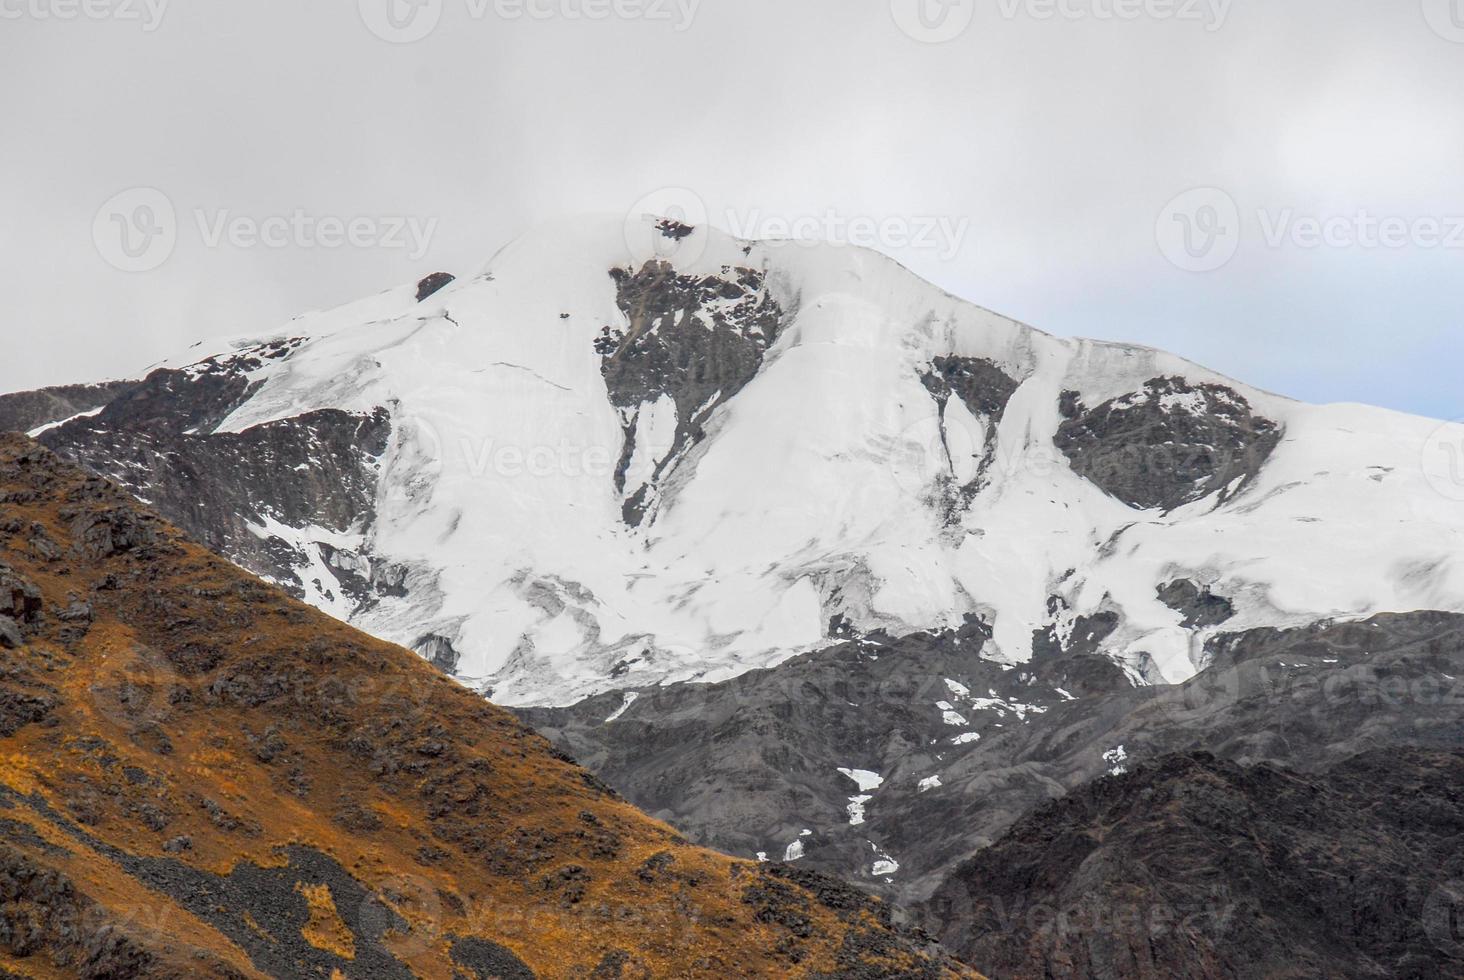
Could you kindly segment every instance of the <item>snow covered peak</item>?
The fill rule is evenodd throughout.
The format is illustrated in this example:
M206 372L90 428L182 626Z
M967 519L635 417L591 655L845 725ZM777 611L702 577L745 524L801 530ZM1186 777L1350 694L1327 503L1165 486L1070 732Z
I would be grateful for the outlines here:
M564 703L606 689L685 679L721 680L825 643L832 633L956 628L977 615L992 625L996 656L1017 663L1054 649L1105 652L1148 681L1191 676L1210 632L1420 608L1464 610L1464 521L1458 505L1431 491L1419 459L1435 423L1363 407L1311 407L1268 395L1155 349L1056 338L946 294L878 253L845 246L742 242L713 230L650 217L553 223L502 249L478 275L456 280L418 302L410 286L292 323L266 357L244 355L245 390L202 436L248 435L331 411L390 418L388 447L371 462L376 507L352 527L261 519L252 526L298 557L296 582L308 598L379 635L414 647L505 703Z

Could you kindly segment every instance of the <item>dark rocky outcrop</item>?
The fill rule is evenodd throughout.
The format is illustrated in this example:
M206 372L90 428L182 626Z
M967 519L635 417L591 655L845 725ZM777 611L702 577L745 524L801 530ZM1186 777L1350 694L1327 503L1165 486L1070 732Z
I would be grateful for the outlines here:
M47 720L58 703L54 690L47 687L32 678L18 678L14 686L0 691L0 737L10 737L27 725L37 724ZM1 645L5 649L20 649L23 645L23 639L13 635Z
M456 277L450 274L442 272L437 272L424 277L417 285L415 297L417 302L423 302L455 281Z
M1143 389L1087 409L1075 393L1065 392L1062 407L1065 418L1054 440L1075 471L1130 507L1168 511L1210 496L1226 500L1253 479L1282 439L1278 424L1256 414L1242 394L1219 384L1194 384L1176 376L1150 380Z
M117 928L115 922L95 903L79 893L70 877L33 861L25 851L0 842L0 949L20 960L42 958L61 974L85 978L182 978L190 974L164 968L158 957ZM25 830L23 839L32 844L40 839ZM211 975L200 961L197 976Z
M329 409L235 433L196 434L163 432L132 425L114 427L108 419L47 434L46 443L88 467L121 482L210 547L302 594L304 584L298 570L310 564L293 543L263 532L272 519L293 527L316 526L344 533L374 515L375 473L371 462L385 451L391 428L385 412L363 417ZM359 590L370 596L369 583Z
M268 366L286 361L305 342L305 338L282 338L206 358L184 369L157 369L112 400L94 419L103 426L110 428L146 428L156 433L213 432L256 388L258 383L251 376Z
M0 785L0 795L9 795L11 807L25 807L44 819L50 827L112 862L139 882L219 930L246 952L253 967L270 977L330 976L333 970L350 977L410 980L414 975L383 943L388 932L406 930L408 924L330 857L309 846L281 847L286 863L262 868L248 861L237 863L228 875L218 875L170 858L149 858L118 849L55 811L42 800L16 796ZM113 949L127 953L115 974L94 973L87 976L150 977L156 955L119 933ZM333 949L311 935L313 922L328 893ZM36 898L36 904L51 915L68 910L57 894ZM339 910L366 910L360 914L339 915ZM311 889L319 895L313 902L307 897ZM11 945L22 958L30 953Z
M653 260L638 270L616 268L610 272L617 285L617 302L627 321L624 328L605 327L596 345L611 403L620 411L626 438L616 475L617 490L626 494L624 513L627 524L639 526L652 503L656 485L686 450L704 438L704 427L716 408L729 402L756 374L782 326L783 311L768 291L763 273L749 268L726 268L720 276L699 277L678 274L670 264ZM671 445L652 447L657 467L637 486L626 486L626 472L634 456L641 413L665 395L671 397L676 407L676 427Z
M374 519L377 472L374 464L387 447L392 427L384 409L367 416L332 410L313 412L235 432L218 432L218 426L255 390L250 376L271 362L286 361L302 341L288 338L212 358L184 370L160 369L112 399L100 413L45 432L43 444L128 488L208 547L289 588L298 598L308 591L338 592L360 607L400 587L401 574L331 547L315 555L302 553L301 545L268 532L273 521L292 527L318 527L336 533L369 526ZM322 560L333 572L335 582L305 582L302 573Z
M471 971L475 980L536 980L536 975L513 953L500 945L482 939L470 938L454 942L451 951L451 959L457 965Z
M6 617L18 624L32 624L40 617L44 605L42 596L37 586L27 578L8 565L0 562L0 617Z
M1112 611L1102 611L1089 615L1076 616L1064 640L1054 624L1033 633L1033 657L1038 663L1076 656L1091 656L1100 654L1103 644L1117 629L1121 622L1119 615ZM1066 602L1059 597L1050 597L1049 602L1049 612L1054 616L1060 611L1066 609Z
M1011 398L1020 384L989 359L952 356L935 357L928 370L921 374L922 383L935 399L938 407L942 441L953 475L946 507L946 521L955 521L985 485L985 475L995 457L998 428ZM957 451L948 435L946 418L949 401L953 396L959 399L975 418L986 420L988 428L974 477L956 485L954 477L955 461L951 455Z
M1158 588L1158 598L1172 609L1182 614L1184 627L1191 629L1219 626L1235 616L1234 604L1228 598L1214 594L1208 586L1203 586L1186 579L1179 579Z
M975 417L987 417L994 423L1000 422L1019 383L989 359L952 356L935 357L928 371L922 374L922 382L943 409L952 395L959 398Z
M136 381L115 381L95 384L68 385L0 395L0 432L16 431L27 432L71 418L79 414L95 410L105 405L135 385Z
M1267 764L1246 767L1205 754L1163 756L1127 775L1100 779L1028 815L991 847L957 869L924 909L946 946L998 977L1114 979L1181 976L1201 978L1464 978L1464 911L1449 884L1464 877L1464 754L1390 749L1366 753L1314 774L1298 773Z

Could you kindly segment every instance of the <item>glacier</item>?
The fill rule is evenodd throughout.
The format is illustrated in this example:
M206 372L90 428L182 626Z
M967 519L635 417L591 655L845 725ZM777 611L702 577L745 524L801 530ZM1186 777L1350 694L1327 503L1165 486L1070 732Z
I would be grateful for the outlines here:
M846 246L743 241L706 227L612 217L549 223L503 249L476 275L455 280L419 302L413 285L298 319L264 336L193 348L160 371L246 363L247 394L198 436L241 434L324 410L389 417L387 449L371 461L375 512L345 530L262 518L249 526L298 553L304 598L374 634L422 651L451 650L450 672L504 705L563 705L610 690L684 681L723 681L851 635L957 629L978 617L993 631L984 656L1021 665L1044 643L1091 643L1142 683L1183 682L1204 666L1204 641L1221 627L1162 598L1174 582L1223 603L1227 633L1423 609L1464 612L1464 504L1439 489L1445 463L1425 453L1443 423L1360 405L1311 406L1256 389L1157 349L1055 337L940 291L880 253ZM394 569L393 586L365 602L347 601L343 570ZM1196 477L1175 483L1163 473L1166 448L1195 453Z

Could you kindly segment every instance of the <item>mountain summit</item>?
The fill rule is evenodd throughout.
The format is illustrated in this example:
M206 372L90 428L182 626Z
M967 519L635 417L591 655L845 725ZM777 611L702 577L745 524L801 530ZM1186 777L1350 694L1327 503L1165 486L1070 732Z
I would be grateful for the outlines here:
M1362 406L1308 406L1254 389L1157 350L1054 337L943 293L881 255L850 247L746 242L665 219L554 224L503 249L479 275L403 287L219 350L200 348L129 385L0 399L0 416L23 408L42 442L116 479L216 549L334 615L415 651L504 704L566 704L609 690L682 680L722 681L849 636L990 626L984 657L1012 665L1092 639L1137 683L1182 682L1205 665L1205 640L1216 633L1426 609L1464 612L1464 513L1421 462L1435 422Z

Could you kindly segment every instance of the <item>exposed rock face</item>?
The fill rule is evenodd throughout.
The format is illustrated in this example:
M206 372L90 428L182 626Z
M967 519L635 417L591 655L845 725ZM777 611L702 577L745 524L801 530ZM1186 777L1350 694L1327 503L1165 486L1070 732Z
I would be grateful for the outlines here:
M1142 389L1087 410L1074 393L1068 393L1062 405L1066 420L1057 431L1055 442L1076 472L1134 509L1168 511L1213 495L1223 502L1254 478L1281 440L1281 429L1276 423L1254 413L1248 401L1236 391L1217 384L1195 384L1177 376L1151 379Z
M111 401L96 418L98 423L122 426L145 424L152 431L172 434L212 431L251 394L255 387L254 375L289 358L304 343L304 337L278 339L246 347L202 360L184 369L158 369Z
M691 847L666 826L646 818L509 716L443 677L413 654L358 633L205 551L108 482L84 473L21 436L0 436L0 560L24 610L34 588L46 610L27 625L22 646L5 654L0 684L0 971L26 976L340 978L634 976L974 977L924 939L893 927L889 910L868 899L854 905L836 883L786 874ZM38 556L29 544L40 526L58 556Z
M32 860L24 850L0 842L0 950L8 950L17 961L48 958L52 967L77 977L153 977L180 980L192 976L218 976L219 963L202 950L196 951L196 972L190 972L176 960L169 963L122 931L116 918L77 891L73 880ZM24 824L4 820L5 835L56 855L65 852L31 833ZM21 977L0 967L0 977Z
M98 384L71 385L0 395L0 432L16 431L27 432L100 408L137 383L132 381L117 381Z
M952 356L934 357L930 370L922 375L922 382L943 408L953 394L976 416L985 416L999 423L1013 394L1020 384L989 359Z
M1208 646L1212 668L1180 687L1134 688L1123 673L1080 641L1013 670L980 658L985 632L975 623L961 636L867 637L718 685L676 685L593 699L569 709L525 709L520 715L552 737L633 802L681 827L692 839L741 854L781 856L795 843L800 865L831 872L908 903L926 897L956 864L988 845L1031 809L1100 777L1171 753L1205 750L1238 763L1272 762L1305 772L1323 770L1344 758L1380 746L1464 749L1464 616L1417 614L1291 631L1262 630L1216 636ZM882 780L871 790L838 773L840 768L875 773ZM850 823L856 796L860 823Z
M1061 634L1055 625L1034 633L1033 644L1034 661L1041 662L1072 656L1098 655L1103 648L1103 644L1119 626L1119 617L1110 610L1087 616L1075 617L1065 636ZM1049 599L1050 611L1055 615L1066 610L1065 604L1058 598Z
M916 807L896 803L921 796L920 782L1010 726L1018 726L1066 699L1055 690L1067 679L1060 665L1038 676L1003 668L979 656L990 635L974 621L957 633L865 637L721 684L685 684L600 696L569 709L526 709L519 713L648 812L666 819L695 840L736 854L803 855L810 865L852 881L899 892L893 873L877 871L888 861L899 863L899 883L943 864L951 855ZM871 791L841 770L862 771L879 776L879 787ZM1105 660L1115 687L1130 687L1123 674Z
M1265 764L1247 768L1203 754L1162 757L1128 775L1099 780L1027 816L999 841L957 870L925 908L944 942L998 976L1107 979L1182 976L1202 978L1464 978L1463 892L1450 890L1464 875L1464 793L1464 754L1390 749L1366 753L1319 773L1303 774Z
M376 461L385 449L391 428L384 412L366 418L332 410L261 426L239 433L196 434L158 432L146 416L118 424L117 420L80 420L48 439L79 462L128 486L141 498L155 501L176 522L204 543L304 595L308 584L330 588L335 582L308 583L303 576L322 559L345 571L353 567L335 555L302 555L300 545L277 532L277 528L317 527L342 534L371 524L375 508ZM351 594L341 599L368 603L373 590L368 571Z
M625 495L624 514L627 525L638 526L655 500L659 482L688 450L705 436L703 428L715 408L730 401L757 373L766 352L778 336L783 312L768 292L762 272L748 268L724 268L722 276L702 278L680 275L668 263L651 261L637 271L614 268L618 303L629 324L625 329L606 327L596 345L610 399L621 415L626 438L616 473L616 489Z
M361 535L374 523L378 463L391 433L385 409L366 416L326 409L233 433L214 431L254 388L250 375L269 363L288 359L299 341L281 340L210 359L185 370L159 369L109 401L101 412L44 432L42 442L123 485L210 548L287 587L295 596L322 599L340 614L369 606L378 597L399 587L400 576L352 552L310 539L309 528L328 536Z
M951 468L952 478L946 520L950 524L966 508L985 485L985 473L994 460L999 426L1011 398L1020 384L991 360L969 357L941 356L933 359L930 367L921 377L922 383L937 401L942 445ZM984 426L985 432L974 467L956 457L974 447L962 447L952 436L946 415L953 395L966 409L972 418Z
M442 272L438 272L425 277L417 284L416 301L421 303L455 281L455 276Z
M17 624L30 624L36 622L42 612L42 596L35 585L8 565L0 564L0 617L7 617Z
M480 980L534 980L535 974L512 952L495 943L475 938L470 938L454 942L451 953L452 961L458 966L472 971L472 975Z
M1235 616L1234 604L1227 598L1213 594L1208 586L1201 586L1189 580L1180 579L1160 587L1158 593L1161 601L1183 615L1186 628L1201 628L1221 625Z

